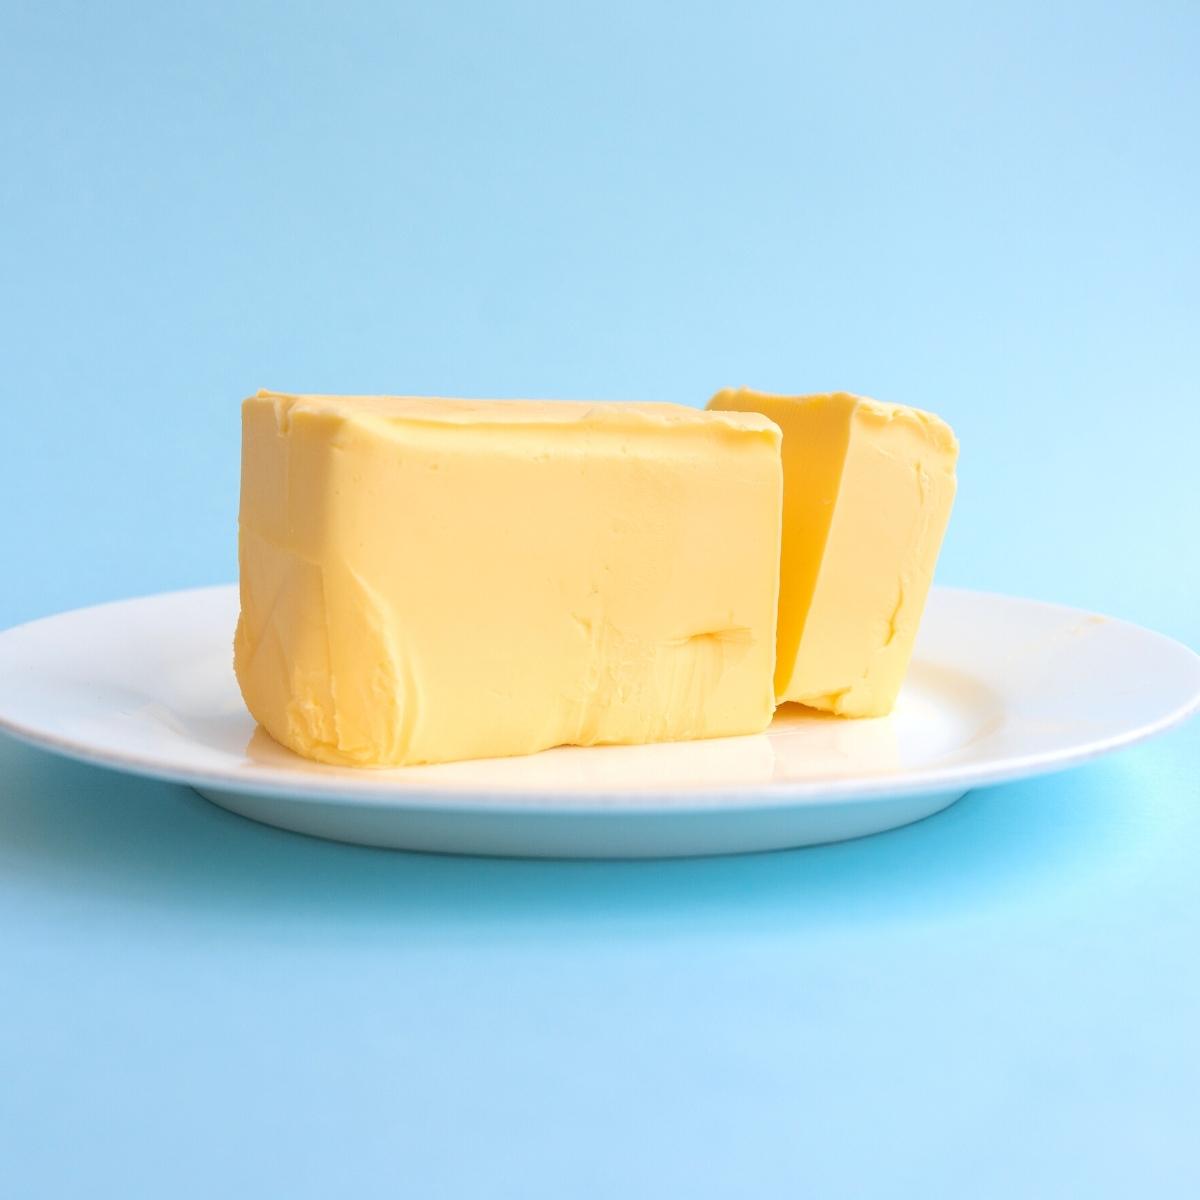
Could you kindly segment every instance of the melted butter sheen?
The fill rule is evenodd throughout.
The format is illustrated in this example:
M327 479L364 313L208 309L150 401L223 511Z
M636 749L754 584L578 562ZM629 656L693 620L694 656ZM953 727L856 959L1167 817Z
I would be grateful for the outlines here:
M775 396L744 390L720 391L710 402L711 410L761 413L782 428L785 491L776 684L777 697L846 716L869 717L890 713L907 669L955 494L958 445L951 428L933 414L841 393L805 396Z
M760 732L772 719L782 493L779 429L756 413L704 412L668 405L281 395L264 392L244 402L240 554L241 613L235 641L235 671L250 712L277 741L308 758L334 763L382 766L525 754L563 744L642 743Z

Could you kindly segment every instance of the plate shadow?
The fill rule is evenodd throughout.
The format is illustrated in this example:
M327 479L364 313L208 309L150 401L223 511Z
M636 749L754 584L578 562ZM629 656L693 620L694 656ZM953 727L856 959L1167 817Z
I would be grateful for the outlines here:
M544 925L601 926L704 931L723 926L755 930L930 918L986 906L1037 888L1061 884L1064 873L1092 869L1120 850L1134 804L1119 760L970 794L943 813L898 830L850 842L775 853L722 858L620 862L486 859L415 854L326 842L262 826L219 809L188 789L70 762L0 736L0 860L7 881L91 903L221 919L235 929L258 917L315 930L382 927L416 936L518 935Z

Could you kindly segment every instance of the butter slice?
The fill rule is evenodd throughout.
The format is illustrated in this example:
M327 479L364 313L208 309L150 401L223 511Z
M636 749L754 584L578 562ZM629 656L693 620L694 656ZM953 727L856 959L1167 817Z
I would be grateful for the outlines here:
M728 389L709 401L712 410L762 413L782 428L785 498L776 681L776 697L851 717L879 716L891 712L907 669L955 494L958 445L951 428L931 413L845 394L782 396Z
M758 414L710 413L669 405L284 395L264 392L244 402L240 553L241 613L235 641L235 670L249 710L275 739L306 757L330 763L382 766L525 754L562 744L637 743L755 733L772 717L782 492L779 430Z

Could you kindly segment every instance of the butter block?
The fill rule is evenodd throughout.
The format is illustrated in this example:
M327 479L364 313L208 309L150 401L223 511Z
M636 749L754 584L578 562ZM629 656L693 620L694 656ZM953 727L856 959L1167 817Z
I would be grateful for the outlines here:
M235 669L247 707L275 739L306 757L329 763L382 766L525 754L562 744L637 743L757 733L771 722L783 478L778 428L758 414L712 413L663 404L501 401L262 394L245 401L239 547L241 611L235 642Z
M776 674L776 697L851 717L879 716L891 712L906 672L955 494L958 445L951 428L931 413L845 394L777 396L742 389L721 391L709 403L710 410L761 413L772 419L783 430L784 518Z

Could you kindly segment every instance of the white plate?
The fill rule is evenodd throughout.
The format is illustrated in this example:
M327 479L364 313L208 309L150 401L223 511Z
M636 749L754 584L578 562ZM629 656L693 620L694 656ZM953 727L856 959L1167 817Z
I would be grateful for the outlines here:
M1200 658L1178 642L1129 624L1057 606L967 591L936 589L929 604L914 662L895 714L883 720L845 721L785 705L765 735L639 747L562 748L529 757L377 771L330 767L300 759L257 730L240 699L230 664L237 589L225 586L136 599L52 617L0 633L0 728L44 748L85 761L192 786L224 808L267 823L338 840L422 850L510 855L628 857L744 852L834 841L888 829L931 815L973 788L1066 767L1164 731L1200 707Z

